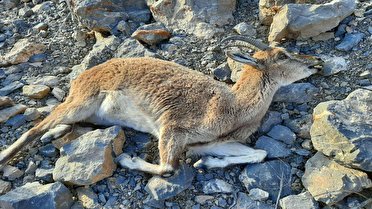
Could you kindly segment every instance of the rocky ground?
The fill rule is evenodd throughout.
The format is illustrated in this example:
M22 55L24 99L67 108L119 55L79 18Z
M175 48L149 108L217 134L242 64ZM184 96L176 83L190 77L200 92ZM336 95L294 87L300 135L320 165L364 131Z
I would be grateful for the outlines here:
M265 41L281 41L279 45L291 51L321 56L327 62L322 73L288 86L279 90L259 131L247 140L250 146L266 150L269 154L263 163L235 166L226 169L200 170L192 168L193 159L184 158L184 165L176 175L166 179L120 168L120 158L122 152L141 157L156 162L157 157L156 139L149 135L125 128L115 127L95 127L85 124L76 125L70 133L70 127L60 126L50 132L27 151L23 152L0 172L0 208L57 208L209 208L213 209L224 208L372 208L371 178L372 166L372 110L371 75L372 5L367 1L282 1L286 3L319 3L321 9L297 4L291 4L280 9L274 1L259 0L217 1L195 1L194 13L180 9L185 15L169 17L174 8L165 1L148 1L152 9L151 13L144 1L123 1L113 9L100 9L115 4L108 0L99 1L92 8L83 0L64 1L24 0L1 0L0 5L0 151L11 144L24 132L36 124L49 113L54 106L62 101L68 92L70 80L86 69L114 57L150 56L173 61L202 72L228 84L235 82L239 76L240 68L226 58L219 44L220 40L228 35L239 34L252 36ZM293 12L290 16L283 15L294 8Z

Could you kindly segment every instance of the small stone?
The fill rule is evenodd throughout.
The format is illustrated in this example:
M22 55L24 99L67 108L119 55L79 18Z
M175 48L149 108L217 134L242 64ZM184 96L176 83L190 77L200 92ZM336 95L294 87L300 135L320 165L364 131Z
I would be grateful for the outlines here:
M299 118L293 119L289 119L289 117L284 120L284 125L289 128L294 132L295 132L297 136L302 138L309 139L311 138L310 134L310 130L312 123L312 116L310 115L306 115Z
M36 24L33 28L38 31L45 30L49 29L48 28L48 24L43 22Z
M31 42L27 39L20 39L20 40L16 42L10 52L9 52L4 56L4 60L8 63L12 64L13 65L25 62L27 62L31 56L35 54L42 53L46 50L46 46L42 44Z
M14 104L13 100L9 97L5 96L0 96L0 109L4 109L6 107L13 106Z
M7 85L4 87L0 89L0 96L5 96L20 88L21 88L25 85L24 84L18 81L15 81L11 83L12 84Z
M195 202L200 204L203 205L207 202L207 201L215 199L213 198L215 197L208 195L197 195L195 198Z
M321 74L325 76L329 76L338 73L338 72L347 70L347 64L345 59L341 57L335 57L325 56L321 56L321 57L324 62L323 67L320 73Z
M247 36L252 37L256 37L257 32L256 31L255 27L252 25L245 22L243 22L238 24L233 28L238 34Z
M262 201L266 201L268 199L269 195L269 193L261 189L257 188L254 188L249 191L249 197L253 200Z
M267 157L272 159L273 158L284 158L289 156L293 153L287 147L286 149L286 145L276 140L269 137L263 136L261 136L257 141L255 147L257 149L262 149L266 151L267 153Z
M294 83L280 88L275 94L273 100L275 102L283 102L290 103L288 102L301 103L305 103L311 101L312 101L315 96L319 91L320 90L313 85L309 83Z
M265 203L251 199L247 194L240 192L238 194L238 197L236 201L236 205L231 208L234 209L273 209L275 208Z
M49 94L50 90L51 89L47 86L43 85L27 85L23 86L23 93L24 95L34 99L41 99L45 97Z
M55 87L54 89L53 87L52 94L53 96L57 98L58 101L62 102L66 94L67 93L63 90L57 87Z
M175 196L186 189L191 186L192 182L193 178L194 180L195 173L194 169L186 165L183 165L178 169L174 175L168 178L163 178L159 176L153 176L148 182L145 189L149 193L150 193L155 200L163 200L168 199Z
M2 195L6 193L11 190L11 183L6 181L4 181L0 179L0 195Z
M325 32L313 37L312 39L315 41L325 41L331 39L333 39L335 37L333 32Z
M171 34L165 27L162 23L157 22L139 27L131 36L133 38L150 45L155 45L165 40L168 40L171 36Z
M262 163L254 164L248 164L244 169L239 177L240 181L241 181L248 191L254 188L258 188L267 191L271 200L276 201L280 190L281 190L280 198L292 194L291 185L291 166L287 163L283 161L279 160L273 160Z
M24 172L20 170L16 167L8 165L5 165L2 170L3 174L3 177L7 178L8 180L12 181L20 177L24 174Z
M231 73L230 69L229 68L227 63L225 63L227 62L223 63L213 70L213 73L214 77L221 81L228 81L230 79Z
M280 124L281 124L282 120L281 115L282 114L276 111L269 111L265 116L262 121L260 128L259 127L260 132L265 133L266 133L271 130L273 126Z
M41 62L45 61L47 57L45 53L39 53L41 54L36 54L30 57L31 58L27 61L31 63Z
M290 145L294 143L296 139L296 135L287 127L280 125L276 125L267 133L268 135L269 136L275 139L283 142Z
M334 204L350 194L359 192L366 188L372 187L372 181L369 179L367 174L363 172L345 167L326 157L321 153L319 152L316 154L306 162L305 168L305 172L302 178L303 185L311 194L315 199L315 200L320 201L328 205Z
M45 157L54 157L56 156L58 152L56 148L51 144L48 144L44 146L39 148L39 154Z
M280 201L280 205L282 209L318 209L319 207L318 203L315 201L309 192L305 192L297 195L290 195L281 199Z
M25 174L32 174L36 171L37 167L37 165L32 161L30 161L25 171Z
M20 114L16 115L8 120L7 119L6 125L11 126L13 127L11 128L17 128L21 126L26 123L26 117L24 115Z
M230 193L234 190L233 189L232 185L231 185L224 181L219 179L215 179L205 182L203 182L203 190L204 194L225 193Z
M56 76L45 76L41 78L40 78L33 82L32 83L32 84L37 85L44 85L48 86L52 88L56 86L58 86L59 82L59 78Z
M34 13L40 13L44 11L44 12L50 10L53 5L54 7L54 3L52 1L48 1L42 2L42 0L32 0L37 2L34 3L35 6L32 9Z
M21 104L17 104L17 105L3 109L0 110L0 123L2 123L6 121L10 118L25 111L27 108L26 106Z
M89 187L80 187L76 189L77 195L77 196L79 200L85 208L98 208L99 206L97 194Z
M4 195L0 196L0 208L16 208L39 209L69 209L73 202L72 196L69 190L63 184L59 182L43 185L37 182L28 183L9 192Z
M34 13L31 9L27 7L22 7L24 8L20 8L18 12L18 15L22 17L29 17L33 15Z
M37 170L36 168L35 175L36 179L43 180L41 181L48 182L53 182L53 172L54 168L50 168L46 169L42 168L38 168Z
M345 51L345 52L349 51L353 48L357 46L362 39L364 38L364 34L362 33L352 33L354 34L348 33L348 35L347 33L341 43L336 46L336 50L337 49L341 51Z
M9 10L14 8L18 6L20 2L19 0L3 0L2 3L4 7L5 8Z
M27 108L24 113L24 114L26 121L32 121L37 119L40 118L41 114L36 108Z
M6 39L6 35L4 34L0 34L0 42L4 42Z
M122 153L122 148L125 141L124 131L118 126L114 126L106 129L98 129L94 131L86 133L71 143L64 145L60 151L60 157L55 164L55 168L53 172L53 177L55 181L62 181L77 185L88 185L93 184L103 179L112 175L116 168L116 164L114 160L115 157Z
M117 24L116 28L118 28L116 29L122 32L127 36L129 36L131 33L131 28L129 24L125 21L121 21Z

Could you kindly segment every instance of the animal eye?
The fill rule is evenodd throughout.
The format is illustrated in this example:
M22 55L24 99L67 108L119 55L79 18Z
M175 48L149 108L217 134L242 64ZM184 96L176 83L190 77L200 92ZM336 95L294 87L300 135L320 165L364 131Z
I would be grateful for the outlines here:
M287 59L288 57L285 53L281 53L279 54L278 54L277 58L280 59Z

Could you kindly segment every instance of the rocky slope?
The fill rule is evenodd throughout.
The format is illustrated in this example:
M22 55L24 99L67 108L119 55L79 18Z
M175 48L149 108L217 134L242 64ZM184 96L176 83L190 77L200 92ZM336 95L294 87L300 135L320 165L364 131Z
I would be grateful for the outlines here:
M116 159L122 152L157 162L156 139L150 135L119 127L95 127L85 124L71 126L59 126L52 130L28 150L24 151L0 172L0 208L204 208L281 208L285 209L306 208L372 208L371 178L372 122L371 58L372 50L372 5L367 1L342 0L326 1L286 1L266 0L168 1L98 0L93 2L86 0L1 0L0 5L0 150L4 149L15 141L18 137L48 114L54 106L62 101L68 92L70 81L83 71L114 57L150 56L176 62L230 84L238 79L241 66L227 59L219 45L220 40L228 35L239 34L252 36L265 41L281 41L280 45L291 51L321 56L326 62L322 75L317 75L280 89L260 128L247 142L250 146L266 150L269 154L264 163L235 166L226 169L198 170L191 166L196 159L185 158L182 168L172 177L165 179L122 168Z

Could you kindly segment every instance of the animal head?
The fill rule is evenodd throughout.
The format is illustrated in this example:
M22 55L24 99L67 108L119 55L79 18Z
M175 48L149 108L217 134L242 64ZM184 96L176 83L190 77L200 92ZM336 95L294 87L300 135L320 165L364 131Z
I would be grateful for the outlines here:
M239 41L232 44L229 44L223 48L240 47L247 47L256 51L252 56L239 51L227 50L226 54L230 58L238 62L252 66L270 75L270 77L282 85L287 85L296 81L300 80L318 72L323 62L320 58L314 56L304 55L289 52L285 49L280 47L271 47L257 40L243 36L233 36L223 39L222 43L230 41Z

